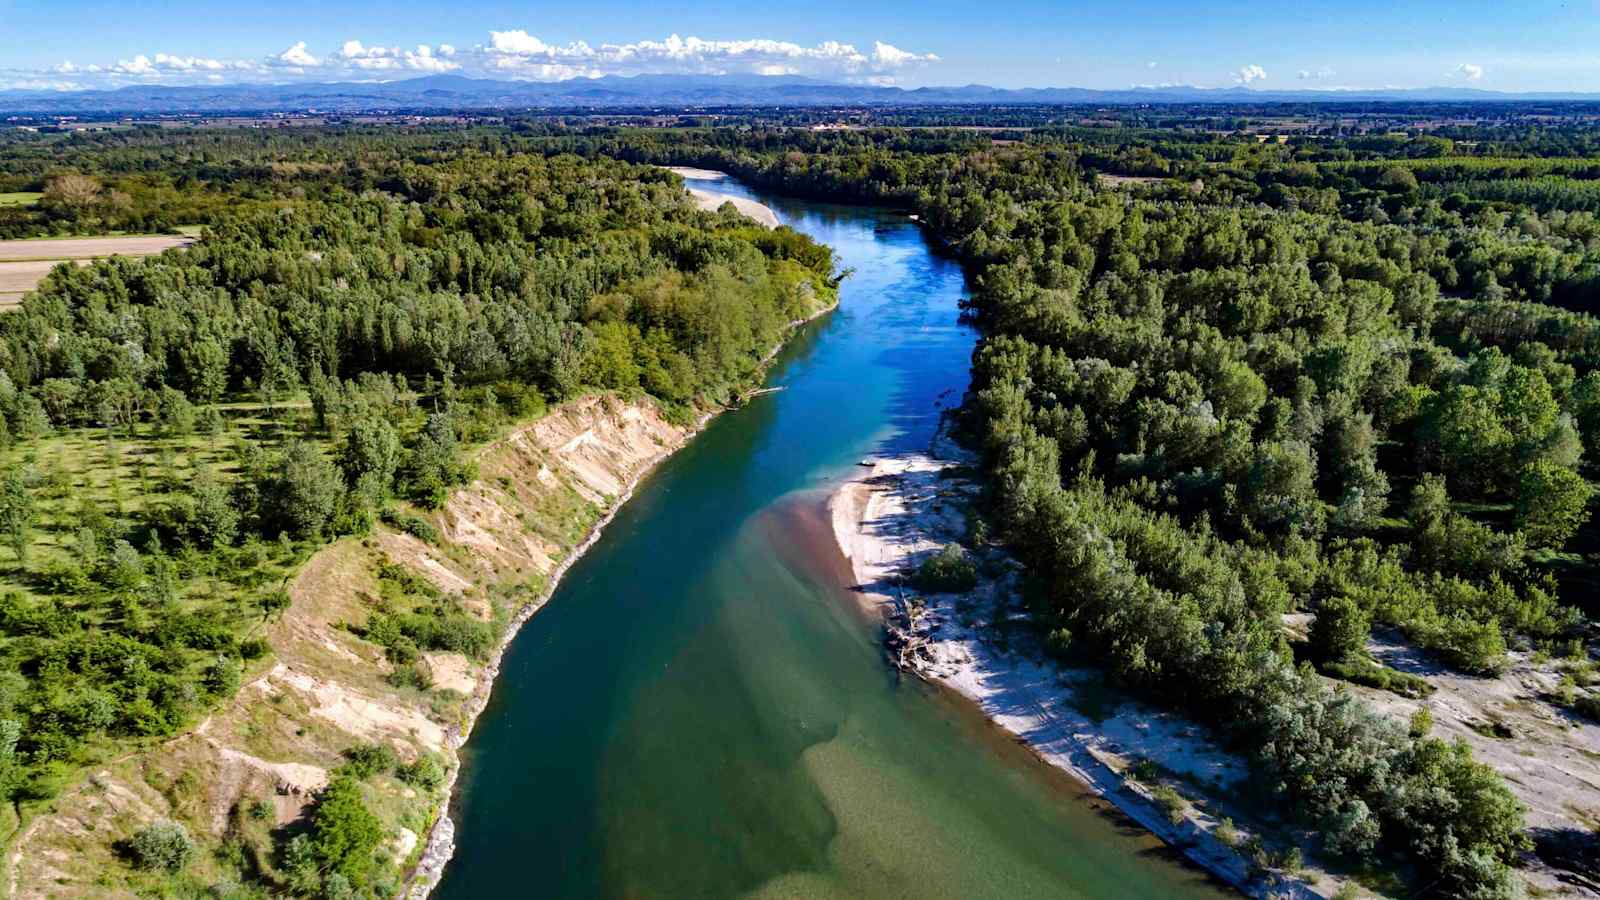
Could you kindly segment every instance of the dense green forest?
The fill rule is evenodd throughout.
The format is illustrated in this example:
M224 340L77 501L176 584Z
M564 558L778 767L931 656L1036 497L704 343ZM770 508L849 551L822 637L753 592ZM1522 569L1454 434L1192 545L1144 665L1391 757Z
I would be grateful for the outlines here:
M593 152L721 167L776 189L913 208L965 261L976 285L971 311L983 333L962 424L985 459L991 525L1027 565L1030 601L1048 645L1062 654L1097 657L1120 685L1206 721L1252 759L1256 787L1320 831L1326 851L1357 866L1394 867L1418 889L1456 897L1512 896L1510 868L1528 847L1521 804L1467 749L1378 716L1324 676L1405 691L1422 687L1370 659L1363 646L1373 626L1391 627L1460 672L1496 674L1514 649L1566 660L1574 686L1563 702L1593 710L1595 673L1584 610L1593 580L1588 449L1600 444L1600 377L1593 339L1600 229L1578 180L1591 173L1588 159L1458 161L1438 138L1269 143L1176 138L1110 145L1045 134L999 147L966 133L894 131L835 134L619 134L592 141ZM1280 620L1292 611L1315 613L1309 645L1290 646ZM1097 172L1169 176L1121 190L1098 181ZM1536 187L1514 195L1507 179L1532 179Z
M796 322L832 305L837 280L831 251L788 229L766 230L731 212L699 212L671 173L621 162L511 153L445 134L392 143L380 136L329 132L292 138L199 132L100 140L0 145L0 173L44 188L41 210L5 210L8 233L158 229L170 223L205 222L203 241L185 251L58 268L0 324L0 795L20 813L40 808L82 767L186 729L267 663L261 624L288 603L287 577L322 544L384 522L436 541L416 511L434 508L475 475L467 450L560 402L594 391L653 395L670 417L686 422L732 398ZM309 832L281 851L289 882L262 885L300 895L346 896L394 886L370 865L379 834L361 799L360 779L380 770L430 792L444 780L436 761L366 760L379 749L359 749L319 798ZM403 682L420 648L485 656L501 626L466 616L413 574L380 570L384 608L353 628L385 649ZM196 848L181 826L165 823L139 833L125 851L134 866L179 871ZM67 188L102 198L91 203L58 203Z
M0 144L0 190L44 192L37 207L0 211L0 235L210 224L207 240L185 254L58 272L19 314L0 319L8 473L0 514L19 551L3 626L12 684L0 716L20 725L8 788L17 799L47 795L50 769L102 735L166 734L232 685L281 572L319 538L359 529L394 503L432 504L465 476L457 447L590 386L648 391L678 410L723 399L784 327L829 290L832 258L804 238L686 209L670 176L608 160L714 166L780 191L912 209L966 263L975 287L970 313L983 333L959 427L983 455L990 529L1025 563L1035 623L1056 653L1096 659L1120 685L1200 719L1251 760L1255 790L1319 832L1328 854L1448 897L1509 897L1527 840L1519 801L1464 748L1378 716L1331 680L1411 692L1420 686L1365 653L1372 628L1392 629L1458 672L1494 675L1518 652L1556 659L1570 673L1561 704L1595 711L1593 457L1600 440L1600 227L1593 198L1596 141L1581 130L1455 129L1435 134L1286 139L1161 129L1130 115L1118 128L1053 127L1006 134L891 128L819 133L778 128L572 129L537 123L460 130L355 128L286 134L125 132ZM375 624L375 641L475 646L466 629L405 616ZM86 509L72 458L115 474ZM90 652L91 641L136 641L149 661L123 675L124 650ZM127 464L133 446L173 446L182 464ZM1296 611L1313 614L1309 643L1290 643L1281 622ZM93 710L152 709L133 722Z

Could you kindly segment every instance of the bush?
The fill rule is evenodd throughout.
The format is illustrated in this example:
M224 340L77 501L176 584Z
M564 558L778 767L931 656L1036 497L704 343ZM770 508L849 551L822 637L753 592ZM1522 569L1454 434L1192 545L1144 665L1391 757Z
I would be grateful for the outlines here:
M196 848L187 830L182 824L168 820L164 820L141 829L128 843L128 851L136 866L143 869L175 872L182 869L193 856Z
M1396 670L1376 663L1366 658L1347 658L1333 662L1324 663L1319 669L1326 675L1353 683L1389 691L1398 695L1413 698L1425 697L1434 692L1435 688L1425 677Z
M433 679L430 671L424 664L419 663L398 666L384 677L386 682L392 686L400 688L408 688L420 691L427 691L433 688Z
M1182 795L1174 788L1169 785L1162 784L1155 787L1152 791L1153 798L1156 803L1163 811L1171 824L1177 825L1184 821L1188 806Z
M341 769L358 779L365 779L388 772L396 767L398 760L392 748L385 744L364 744L347 748L342 754L347 761Z
M437 789L444 783L446 772L442 764L434 754L423 753L415 762L400 767L395 774L402 781L413 786L430 791Z
M953 543L947 545L923 562L916 571L913 580L914 585L922 591L948 593L969 591L977 586L978 578L976 566L960 546Z
M1223 816L1214 832L1214 836L1224 844L1230 847L1236 847L1240 841L1240 835L1231 817Z
M217 697L225 698L233 696L238 690L241 684L242 668L238 660L228 656L219 656L208 666L203 675L202 682L208 692Z
M1335 596L1323 600L1310 629L1311 650L1317 659L1330 662L1348 660L1362 654L1370 632L1371 618L1357 602L1347 597Z
M51 593L69 595L86 593L94 584L82 567L66 561L55 560L46 565L40 576L46 587Z
M1570 707L1575 712L1600 723L1600 695L1592 694L1581 694L1576 697Z
M437 529L428 521L421 517L401 512L387 506L381 513L381 520L392 527L411 535L431 545L441 544L442 537Z

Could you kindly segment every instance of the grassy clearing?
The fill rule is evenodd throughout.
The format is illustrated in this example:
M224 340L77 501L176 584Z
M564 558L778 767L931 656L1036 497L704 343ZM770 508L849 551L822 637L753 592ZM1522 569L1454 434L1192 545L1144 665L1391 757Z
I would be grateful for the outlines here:
M43 194L38 192L0 192L0 207L29 207L34 205L42 198Z

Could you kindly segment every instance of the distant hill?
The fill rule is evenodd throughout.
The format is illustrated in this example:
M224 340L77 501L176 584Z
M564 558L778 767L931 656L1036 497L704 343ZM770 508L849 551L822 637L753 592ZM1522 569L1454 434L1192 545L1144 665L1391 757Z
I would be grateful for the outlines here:
M615 76L548 82L483 80L454 75L438 75L407 80L365 83L242 84L214 86L132 86L118 89L73 92L0 90L0 114L31 113L90 114L123 113L214 113L232 111L293 112L312 110L347 112L382 110L514 110L534 108L604 108L750 106L1247 103L1578 101L1600 102L1600 93L1506 93L1459 87L1361 91L1269 90L1234 88L1155 87L1120 90L1053 88L1002 89L982 85L906 88L834 83L790 76L700 76L666 75Z

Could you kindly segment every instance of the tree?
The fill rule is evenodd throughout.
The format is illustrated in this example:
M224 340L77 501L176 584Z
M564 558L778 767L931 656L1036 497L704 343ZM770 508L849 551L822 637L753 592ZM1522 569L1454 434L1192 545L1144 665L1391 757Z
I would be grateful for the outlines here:
M393 427L386 420L375 418L362 418L352 422L347 432L339 457L339 463L349 489L366 494L369 501L376 503L387 498L402 459L402 449L400 439Z
M317 538L322 536L337 512L344 495L343 481L338 470L314 444L294 440L283 453L263 495L270 508L269 520L282 531L298 538Z
M1549 461L1540 460L1524 467L1519 480L1515 510L1516 526L1523 531L1534 546L1560 549L1589 518L1588 506L1595 489L1576 472Z
M1377 181L1378 186L1395 193L1413 193L1418 190L1418 180L1416 176L1410 169L1400 166L1392 166L1385 169L1380 175Z
M95 177L77 173L67 173L50 178L46 183L41 205L47 208L58 209L73 215L97 204L102 200L102 185Z
M1332 596L1324 600L1318 609L1310 630L1311 649L1319 660L1337 662L1355 657L1364 652L1365 644L1370 632L1371 617L1355 600L1342 596Z
M20 563L26 562L30 533L36 518L36 508L22 470L13 468L8 471L0 485L0 530Z
M139 868L175 872L182 869L194 855L195 846L187 830L182 824L168 820L163 820L146 827L137 832L128 843L128 851L134 862Z
M1514 456L1515 440L1496 407L1494 391L1468 385L1456 385L1430 400L1424 409L1421 434L1450 476L1452 485L1480 494L1495 491L1501 484L1501 475Z
M457 441L451 417L446 413L434 413L429 416L423 432L406 458L403 475L406 492L411 499L428 508L438 508L444 504L451 486L464 481L466 473L456 459Z
M240 517L229 490L210 469L202 469L189 485L188 536L199 546L209 548L230 545L237 534Z
M203 338L187 346L180 352L187 379L188 395L198 403L215 404L227 389L229 357L218 343L210 338Z
M1250 513L1258 524L1269 527L1314 534L1322 530L1323 512L1314 487L1316 467L1311 448L1302 441L1290 441L1259 445L1245 484Z
M359 782L349 774L337 774L318 795L318 802L312 814L311 845L316 858L326 872L342 874L356 884L363 884L372 863L373 853L385 838L382 824L364 803Z

